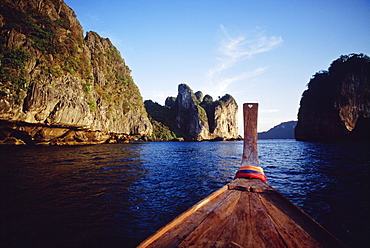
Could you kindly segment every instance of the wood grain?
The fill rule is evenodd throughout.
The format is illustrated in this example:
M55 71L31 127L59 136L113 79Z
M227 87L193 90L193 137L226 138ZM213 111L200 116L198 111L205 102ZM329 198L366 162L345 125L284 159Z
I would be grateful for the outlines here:
M142 243L138 247L346 247L342 243L306 214L277 191L265 183L259 180L241 179L236 179L200 202L178 217Z
M257 130L258 106L258 103L243 103L244 129L244 142L242 159L241 166L251 165L255 166L259 166L258 154L257 141L258 137Z

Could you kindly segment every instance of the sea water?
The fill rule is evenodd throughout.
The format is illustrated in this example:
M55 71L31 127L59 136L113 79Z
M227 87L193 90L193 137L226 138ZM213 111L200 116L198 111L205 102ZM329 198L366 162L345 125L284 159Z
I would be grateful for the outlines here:
M161 227L202 199L232 180L241 162L243 141L233 142L158 142L123 144L109 144L89 146L43 147L0 147L0 247L134 247ZM275 188L326 228L350 246L359 247L369 247L370 220L369 216L370 204L370 145L361 143L313 143L290 140L259 140L258 144L260 165L264 169L269 184Z

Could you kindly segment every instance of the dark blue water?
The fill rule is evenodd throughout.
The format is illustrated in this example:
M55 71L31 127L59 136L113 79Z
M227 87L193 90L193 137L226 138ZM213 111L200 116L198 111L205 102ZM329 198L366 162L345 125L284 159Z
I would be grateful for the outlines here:
M154 142L152 143L117 144L71 147L0 147L0 247L134 247L162 226L203 198L232 180L241 160L243 142ZM370 204L370 145L360 144L310 143L291 140L259 140L260 162L265 171L269 183L346 243L354 247L369 247L370 220L369 216Z

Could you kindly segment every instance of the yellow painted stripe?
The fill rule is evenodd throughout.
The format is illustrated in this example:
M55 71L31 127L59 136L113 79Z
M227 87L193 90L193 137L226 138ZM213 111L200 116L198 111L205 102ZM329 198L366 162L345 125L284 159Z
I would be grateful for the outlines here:
M263 167L256 166L246 165L248 166L243 166L238 169L241 170L253 170L261 172L263 175L264 173L264 172L262 168Z

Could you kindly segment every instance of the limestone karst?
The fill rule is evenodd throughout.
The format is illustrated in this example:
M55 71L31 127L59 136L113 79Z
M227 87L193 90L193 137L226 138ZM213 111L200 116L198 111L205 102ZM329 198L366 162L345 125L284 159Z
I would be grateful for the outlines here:
M70 144L93 144L107 142L127 141L136 136L151 136L152 126L147 116L141 95L130 74L130 70L118 51L110 41L101 37L96 32L87 32L85 36L73 10L62 1L56 0L3 0L0 4L0 61L1 65L0 78L0 140L30 144Z
M165 107L151 101L145 101L145 106L148 112L149 116L156 128L154 128L154 140L168 140L180 137L187 141L215 140L234 139L239 139L237 119L238 107L236 101L231 95L227 94L221 98L215 101L208 95L203 96L203 93L199 91L194 93L188 85L181 83L178 87L178 93L177 97L167 97Z

